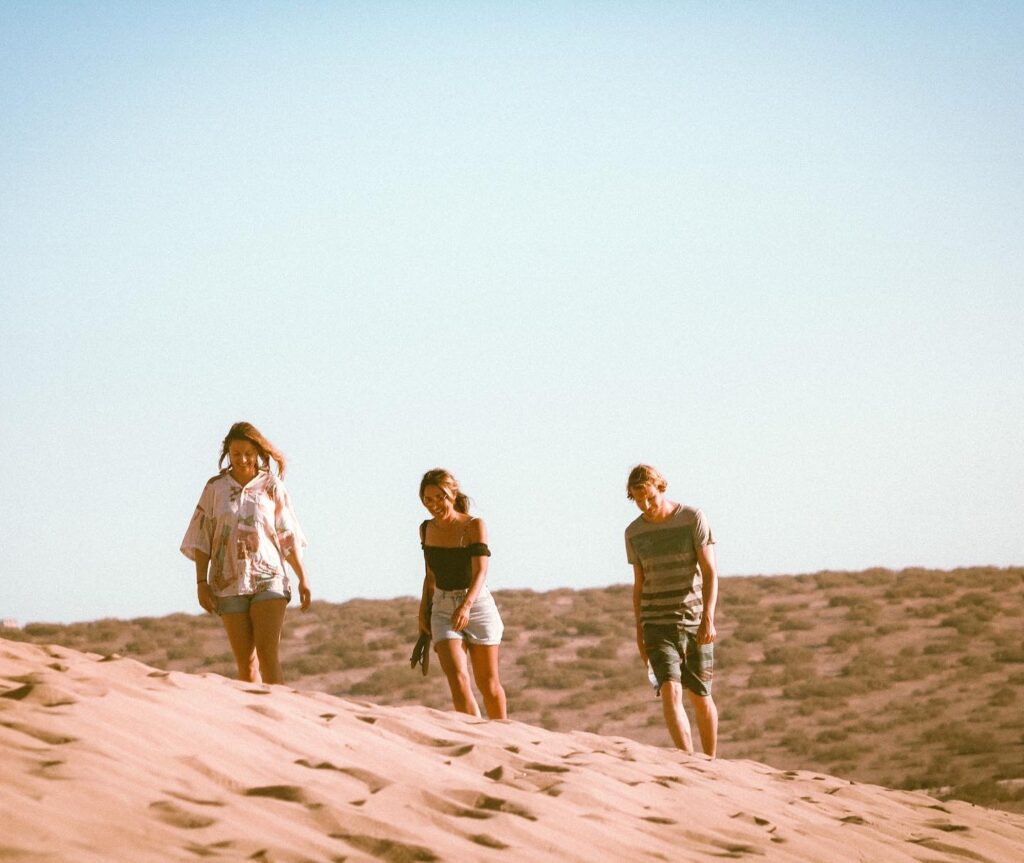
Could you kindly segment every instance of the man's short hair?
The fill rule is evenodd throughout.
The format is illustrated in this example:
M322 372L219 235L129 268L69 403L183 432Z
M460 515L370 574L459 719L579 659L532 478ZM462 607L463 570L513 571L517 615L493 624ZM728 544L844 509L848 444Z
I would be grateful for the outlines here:
M633 467L628 477L626 488L627 498L632 499L632 488L653 485L659 492L666 492L668 485L667 480L657 469L650 465L641 463Z

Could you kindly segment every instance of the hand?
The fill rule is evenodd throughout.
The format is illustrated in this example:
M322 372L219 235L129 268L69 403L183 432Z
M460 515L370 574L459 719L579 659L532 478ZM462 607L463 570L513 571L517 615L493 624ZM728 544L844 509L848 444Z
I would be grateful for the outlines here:
M472 603L467 601L462 603L454 612L451 619L453 631L461 632L468 626L470 615L470 611L472 607Z
M298 589L300 604L300 611L306 611L309 609L311 602L311 593L308 583L305 579L299 580Z
M212 614L216 613L216 600L211 591L210 586L206 581L197 582L197 596L200 606L208 613Z
M697 643L700 645L710 644L714 642L717 634L713 620L709 618L702 618L697 631Z

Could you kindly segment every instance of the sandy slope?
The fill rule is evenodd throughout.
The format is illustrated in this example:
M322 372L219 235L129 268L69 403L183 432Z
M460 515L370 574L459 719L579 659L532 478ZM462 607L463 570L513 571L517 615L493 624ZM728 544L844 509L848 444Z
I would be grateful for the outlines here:
M578 732L556 733L514 722L491 723L424 708L381 707L325 695L157 670L131 660L78 653L69 649L0 641L0 861L84 861L262 860L267 861L546 861L770 859L784 861L1024 861L1024 817L806 772L784 772L756 763L691 757L627 740Z

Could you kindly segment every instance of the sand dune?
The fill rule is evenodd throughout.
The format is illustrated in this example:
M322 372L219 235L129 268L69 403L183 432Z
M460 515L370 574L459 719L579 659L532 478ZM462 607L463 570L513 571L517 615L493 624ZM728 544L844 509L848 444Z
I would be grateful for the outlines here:
M153 669L133 660L79 653L66 648L0 641L0 752L4 776L0 796L0 861L163 861L184 860L341 861L572 861L766 859L784 861L1019 861L1024 859L1024 816L806 772L785 772L751 761L708 760L618 738L580 732L558 733L511 721L492 723L426 708L385 707L308 692Z

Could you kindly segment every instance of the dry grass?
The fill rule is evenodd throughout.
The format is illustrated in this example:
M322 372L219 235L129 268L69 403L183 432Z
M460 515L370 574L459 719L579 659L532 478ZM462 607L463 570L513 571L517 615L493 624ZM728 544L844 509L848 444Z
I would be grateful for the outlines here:
M828 572L792 577L735 577L722 580L716 652L715 692L721 715L721 755L732 758L754 758L782 768L807 768L900 788L923 788L986 805L1024 811L1024 714L1020 692L1024 681L1024 569L977 568L946 572L929 570ZM580 729L662 745L669 743L659 709L635 650L629 585L594 590L498 591L496 597L507 625L501 666L513 717L557 730ZM293 685L383 703L449 707L447 688L435 660L427 679L409 668L408 656L415 638L416 599L402 598L385 601L354 600L340 605L316 602L308 615L289 614L283 647L286 672ZM217 619L179 614L160 618L96 621L65 626L38 623L2 633L8 638L61 644L88 651L129 655L160 668L234 675L234 665Z

